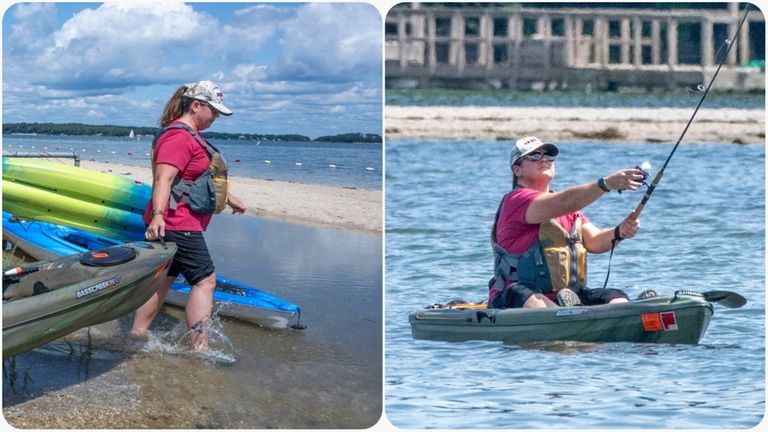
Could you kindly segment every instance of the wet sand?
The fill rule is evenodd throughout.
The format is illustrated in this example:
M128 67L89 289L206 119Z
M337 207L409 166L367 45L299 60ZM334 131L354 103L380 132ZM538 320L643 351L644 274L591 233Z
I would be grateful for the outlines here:
M231 192L243 201L248 209L247 214L267 218L300 223L381 234L382 230L382 191L268 180L244 177L231 177ZM128 177L151 185L151 168L87 160L81 160L81 167Z
M409 138L459 140L511 140L530 135L537 136L545 140L564 141L595 140L625 142L673 143L678 140L695 108L598 108L520 107L435 106L421 107L387 105L385 110L386 138ZM765 110L728 108L720 109L701 108L684 138L684 143L717 143L762 144L765 140Z

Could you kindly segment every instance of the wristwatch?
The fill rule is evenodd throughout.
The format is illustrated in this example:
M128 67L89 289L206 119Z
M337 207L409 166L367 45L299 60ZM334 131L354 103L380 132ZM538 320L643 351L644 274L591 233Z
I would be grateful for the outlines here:
M605 179L604 178L600 178L597 182L597 184L599 187L601 189L606 192L610 192L610 190L606 185Z

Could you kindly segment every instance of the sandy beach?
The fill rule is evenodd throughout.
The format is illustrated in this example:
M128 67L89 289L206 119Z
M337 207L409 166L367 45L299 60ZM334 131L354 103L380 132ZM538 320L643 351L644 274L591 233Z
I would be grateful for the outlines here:
M385 110L386 138L509 140L530 135L553 141L596 140L624 142L673 143L677 141L695 108L589 108L527 107L432 106L425 107L388 105ZM685 136L683 143L717 143L762 144L765 140L765 111L756 109L713 109L701 108Z
M255 216L358 231L381 235L382 229L382 191L279 181L242 177L231 177L231 192L242 200L248 208L246 214ZM120 175L151 184L151 168L85 160L81 160L81 166L88 169Z

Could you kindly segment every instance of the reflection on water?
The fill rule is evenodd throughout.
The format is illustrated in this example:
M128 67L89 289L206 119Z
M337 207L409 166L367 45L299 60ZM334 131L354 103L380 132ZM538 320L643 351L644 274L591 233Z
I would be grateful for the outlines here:
M382 413L381 316L381 237L240 216L220 215L215 218L206 236L218 273L244 282L301 305L304 330L271 330L236 321L213 320L214 326L220 325L221 337L213 342L216 357L201 357L184 348L183 310L166 306L152 328L156 338L147 343L126 338L131 316L91 328L90 339L93 354L86 363L79 355L81 347L88 347L89 336L82 331L66 337L76 353L69 355L67 342L58 342L16 357L16 380L13 390L4 375L3 412L7 420L15 427L100 428L366 428L374 425Z

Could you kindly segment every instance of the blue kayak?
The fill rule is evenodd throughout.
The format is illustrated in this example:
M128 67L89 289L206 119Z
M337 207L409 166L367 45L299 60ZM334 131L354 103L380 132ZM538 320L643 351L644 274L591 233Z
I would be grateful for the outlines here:
M44 261L120 244L123 242L75 228L40 221L18 218L7 212L3 212L3 238L35 259ZM288 327L299 328L300 308L296 305L277 297L234 280L219 276L214 294L214 308L220 315L238 319L271 328L283 328ZM180 274L171 287L165 301L170 304L183 307L186 303L191 287Z

